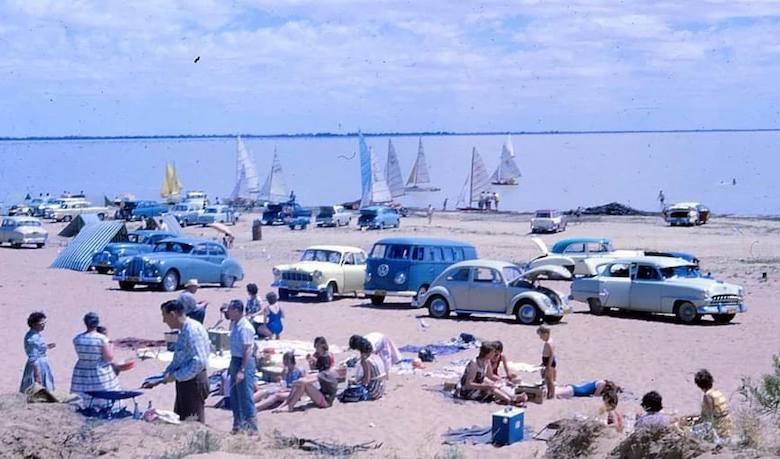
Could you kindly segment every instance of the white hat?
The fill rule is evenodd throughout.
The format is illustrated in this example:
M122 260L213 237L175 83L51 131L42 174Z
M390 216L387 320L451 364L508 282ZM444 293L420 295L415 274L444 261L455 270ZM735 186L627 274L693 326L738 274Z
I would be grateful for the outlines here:
M191 279L187 281L184 286L186 288L191 286L195 286L197 287L199 286L198 281L197 279Z

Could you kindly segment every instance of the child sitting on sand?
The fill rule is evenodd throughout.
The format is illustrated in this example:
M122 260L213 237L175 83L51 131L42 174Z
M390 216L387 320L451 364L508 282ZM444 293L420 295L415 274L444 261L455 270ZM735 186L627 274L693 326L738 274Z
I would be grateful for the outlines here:
M383 368L383 365L376 356L373 355L373 345L364 337L356 337L354 344L354 348L360 352L360 358L358 366L356 367L355 378L349 381L349 386L361 386L366 397L361 400L377 400L383 396L386 388Z
M702 369L697 372L694 378L695 384L704 392L701 405L701 417L700 422L710 422L713 429L721 439L726 439L732 435L733 427L733 423L729 414L727 399L721 392L713 388L714 378L708 370Z
M293 383L303 376L301 369L296 366L295 351L288 351L283 356L283 360L284 368L281 375L282 379L282 385L281 389L268 389L264 391L259 391L255 393L254 400L257 411L262 411L273 407L285 401L290 394Z
M542 325L537 330L537 334L544 343L543 347L541 365L542 366L541 375L546 384L547 390L547 398L551 399L555 398L555 383L557 372L557 363L555 357L553 343L551 337L551 331L549 327Z
M503 343L500 341L492 341L496 351L491 361L492 373L495 378L500 379L499 372L499 367L503 366L505 374L504 380L512 383L517 382L518 379L516 374L512 372L508 366L508 362L506 357L503 353Z
M650 391L643 396L641 404L646 413L638 418L635 425L637 429L642 427L655 426L668 426L671 424L671 420L669 416L662 412L663 408L662 396L656 391Z
M486 341L480 348L478 356L470 361L467 365L461 378L454 391L454 396L461 399L481 401L485 402L494 400L499 403L523 406L527 400L527 395L523 393L516 395L511 387L508 391L502 390L506 385L493 375L490 361L496 352L495 344Z

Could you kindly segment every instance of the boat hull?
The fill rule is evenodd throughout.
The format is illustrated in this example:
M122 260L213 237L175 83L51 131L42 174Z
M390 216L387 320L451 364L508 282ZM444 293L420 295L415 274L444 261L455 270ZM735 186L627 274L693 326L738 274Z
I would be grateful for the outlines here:
M512 180L508 180L510 181L491 181L491 185L496 186L514 187L519 185L518 181Z
M441 191L441 189L436 187L427 187L413 186L409 186L411 187L407 187L403 190L407 193L422 192L436 192Z

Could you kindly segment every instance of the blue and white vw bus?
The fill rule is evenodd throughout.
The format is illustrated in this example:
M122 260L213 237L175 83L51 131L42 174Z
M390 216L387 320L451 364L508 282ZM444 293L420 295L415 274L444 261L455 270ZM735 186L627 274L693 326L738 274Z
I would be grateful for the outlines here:
M416 299L419 294L425 292L436 277L446 268L456 262L478 258L475 246L464 242L442 239L415 237L384 238L375 243L369 255L364 286L364 292L374 305L381 305L387 296L396 296L412 298L412 306L416 306Z

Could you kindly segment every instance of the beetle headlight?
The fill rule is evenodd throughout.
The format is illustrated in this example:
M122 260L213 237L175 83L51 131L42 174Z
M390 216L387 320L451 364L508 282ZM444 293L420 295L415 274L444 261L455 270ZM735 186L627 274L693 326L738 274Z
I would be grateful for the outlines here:
M313 278L318 280L322 278L323 277L323 273L321 271L317 270L315 270L312 274Z
M397 273L394 279L394 282L399 285L403 284L406 280L406 275L404 272L400 272L398 273Z

